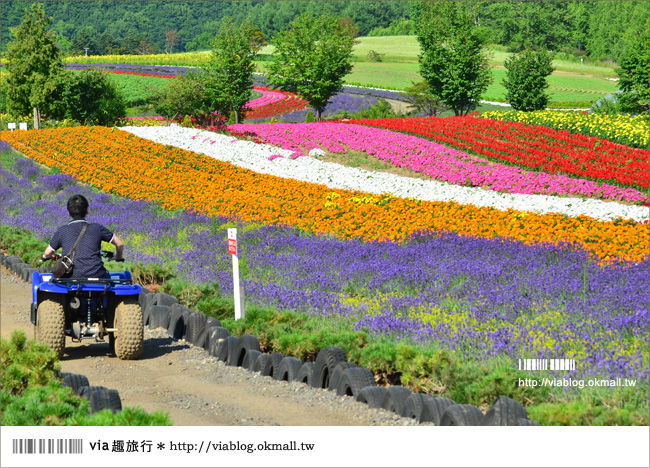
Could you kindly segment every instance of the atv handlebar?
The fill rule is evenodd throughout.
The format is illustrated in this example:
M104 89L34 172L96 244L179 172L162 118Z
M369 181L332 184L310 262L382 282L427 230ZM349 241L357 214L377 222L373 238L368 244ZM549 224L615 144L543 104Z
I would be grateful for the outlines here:
M61 255L57 253L54 253L46 257L45 256L41 257L40 262L44 262L52 260L59 260L61 257Z
M108 261L122 262L126 261L123 259L114 259L114 253L110 251L105 250L101 250L100 255ZM61 255L57 253L54 253L46 257L41 257L40 262L44 262L52 260L59 260L61 257Z

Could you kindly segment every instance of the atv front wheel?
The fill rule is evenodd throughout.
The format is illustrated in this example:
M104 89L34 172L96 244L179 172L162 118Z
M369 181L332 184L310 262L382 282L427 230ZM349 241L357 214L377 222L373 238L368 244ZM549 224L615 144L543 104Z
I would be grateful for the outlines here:
M38 304L36 326L35 330L36 334L36 340L45 344L56 353L59 359L63 357L65 346L65 317L63 305L57 302L50 300L46 300Z
M124 360L133 360L137 359L141 356L143 349L143 318L140 305L137 303L120 302L115 311L114 327L118 330L113 333L114 337L114 351L118 358Z

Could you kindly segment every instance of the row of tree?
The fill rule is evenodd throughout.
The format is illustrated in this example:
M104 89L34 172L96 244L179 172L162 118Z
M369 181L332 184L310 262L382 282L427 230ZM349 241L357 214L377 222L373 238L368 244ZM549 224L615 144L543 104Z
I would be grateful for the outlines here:
M476 108L492 79L488 62L487 38L475 25L473 14L460 2L422 1L416 31L422 51L420 58L420 74L425 79L426 87L422 94L428 95L430 103L436 99L454 111L455 115L464 115ZM506 89L506 99L515 110L532 111L545 109L549 101L547 77L553 72L552 62L554 54L549 52L543 45L531 43L505 61L506 77L502 83ZM620 78L619 85L622 92L617 102L616 111L628 113L648 113L650 88L650 37L647 29L640 32L621 59L621 65L617 72Z
M10 43L6 57L9 74L6 95L10 112L24 115L33 109L36 124L42 111L53 117L63 114L84 122L90 119L102 123L124 111L118 93L101 72L72 73L64 70L55 34L46 29L50 20L38 4L27 10L23 23L12 31L17 38ZM425 81L409 93L414 102L441 103L459 116L474 110L492 80L485 37L475 25L471 14L461 2L421 0L417 33L422 52L419 58L421 75ZM231 114L237 124L247 110L246 104L251 98L256 56L260 48L259 29L248 21L238 22L226 18L211 43L212 51L208 62L201 71L176 79L157 99L156 109L171 120L181 115L192 115L201 120L202 127L221 122L221 116ZM274 38L275 50L269 67L268 84L273 88L297 93L315 109L319 120L330 98L342 90L343 78L352 71L352 51L358 29L349 19L306 13L299 16ZM544 109L548 102L546 78L552 73L552 54L543 49L526 48L506 61L507 76L503 83L507 90L506 96L513 108L526 111ZM648 35L646 31L636 41L622 61L620 75L621 90L625 92L620 100L626 112L647 112L650 74Z
M325 13L338 17L349 17L359 29L359 35L415 34L421 9L419 1L200 1L160 1L66 1L46 2L46 12L54 18L53 25L64 53L78 54L109 54L207 50L224 17L232 17L239 23L246 19L259 28L265 37L272 37L285 30L294 19L305 12L317 16ZM561 1L485 0L463 0L463 8L471 15L473 23L485 37L487 42L508 46L514 51L520 51L528 47L588 55L619 61L641 31L649 29L650 5L649 1L597 1L583 0ZM0 35L7 38L10 29L21 23L25 1L3 1ZM1 46L6 50L6 40Z

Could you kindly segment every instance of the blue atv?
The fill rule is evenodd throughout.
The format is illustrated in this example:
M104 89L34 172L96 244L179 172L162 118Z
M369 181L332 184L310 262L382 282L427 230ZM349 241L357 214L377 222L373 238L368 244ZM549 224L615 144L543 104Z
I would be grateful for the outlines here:
M54 278L52 273L41 273L37 271L32 274L33 301L31 307L31 321L35 326L35 339L48 345L61 358L64 352L66 335L74 341L91 340L95 342L104 342L104 338L108 336L110 348L119 359L128 360L139 359L143 350L143 317L139 302L140 286L133 283L131 273L127 271L110 274L111 279L89 278L80 279L64 278ZM112 259L112 253L103 251L102 256ZM44 260L57 260L60 256L56 254Z

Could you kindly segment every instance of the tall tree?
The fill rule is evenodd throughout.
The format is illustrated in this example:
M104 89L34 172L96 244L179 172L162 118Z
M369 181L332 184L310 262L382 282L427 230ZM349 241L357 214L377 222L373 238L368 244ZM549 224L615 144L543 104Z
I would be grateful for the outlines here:
M29 8L25 9L25 16L21 25L11 31L15 37L8 46L6 69L9 73L7 80L7 85L3 90L7 98L7 110L11 113L19 115L27 115L33 110L36 129L40 127L40 114L45 113L51 117L62 117L65 109L62 100L63 87L65 82L61 50L57 46L55 32L46 30L52 18L46 17L41 4L34 4Z
M275 88L297 93L317 111L317 120L321 119L322 113L331 97L341 91L344 77L352 71L351 58L355 31L350 22L342 21L328 15L316 17L309 13L300 16L290 24L288 29L278 34L274 41L275 49L269 69L269 84Z
M624 92L620 99L620 104L623 112L642 113L648 113L650 110L650 63L649 59L650 55L650 35L646 29L640 32L636 40L629 49L621 61L621 68L617 70L620 79L619 84L620 90Z
M548 86L547 78L553 71L552 63L553 55L544 50L540 51L525 49L525 50L508 58L505 62L506 76L502 83L506 89L506 98L514 110L530 111L543 110L548 105L549 97L546 93Z
M420 65L420 73L430 86L430 92L448 107L452 109L457 116L466 114L477 107L481 97L493 79L488 64L488 56L483 37L474 25L471 15L466 12L460 2L434 1L423 1L417 29L417 35L422 51L419 57Z
M169 54L173 53L174 48L177 46L180 39L180 35L177 29L172 29L174 30L167 29L165 32L166 41L165 39L165 54Z
M212 43L212 49L209 61L204 69L209 77L210 86L218 95L217 101L226 106L222 111L234 112L236 124L240 122L241 113L245 110L245 104L251 99L253 84L253 73L255 69L254 60L258 52L252 42L254 31L253 25L246 21L238 25L230 18L224 21L219 32L215 37Z

